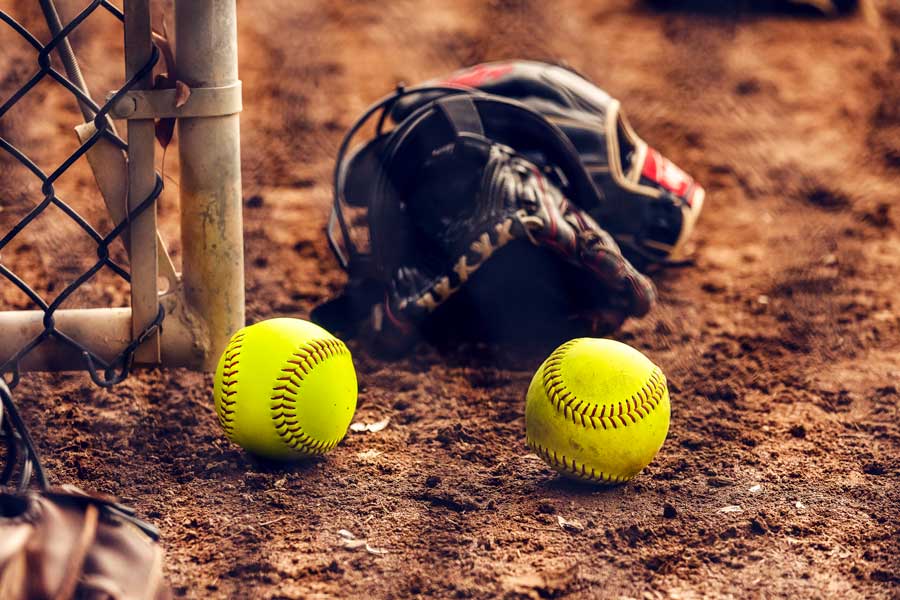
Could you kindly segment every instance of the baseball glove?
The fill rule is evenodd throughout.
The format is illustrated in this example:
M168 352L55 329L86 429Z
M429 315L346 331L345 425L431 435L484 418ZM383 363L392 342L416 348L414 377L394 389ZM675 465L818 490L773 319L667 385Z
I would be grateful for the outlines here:
M650 5L660 10L682 10L721 13L731 13L737 15L744 13L764 12L804 12L808 11L830 17L834 17L854 12L859 6L859 0L708 0L644 0Z
M617 101L604 91L570 69L531 60L482 64L456 73L437 84L474 89L495 96L520 102L555 126L573 146L580 162L598 193L598 198L580 196L573 199L612 235L630 261L640 266L679 258L702 209L705 192L695 181L636 134ZM442 92L422 92L401 97L391 111L394 120L401 122L423 104L438 97ZM523 151L541 167L552 164L541 146L517 149Z
M154 528L135 517L133 511L109 496L87 493L73 486L50 488L33 444L13 404L6 384L0 378L0 420L7 444L6 465L3 471L3 486L7 485L14 471L19 470L20 490L0 493L0 598L7 600L30 600L86 598L112 600L164 600L172 597L162 575L163 553L157 542L158 534ZM25 491L33 472L41 490Z
M858 0L788 0L795 5L799 5L810 6L825 15L832 16L850 12L856 9L858 5Z
M396 92L372 106L351 129L341 146L335 171L335 204L327 234L334 252L351 277L344 295L315 309L312 319L350 336L356 323L383 349L404 349L433 315L458 332L463 321L476 336L487 337L499 322L513 323L512 330L539 332L551 314L559 315L577 331L608 332L618 327L626 317L646 315L655 301L654 285L621 253L620 244L642 265L667 261L682 248L703 203L703 189L634 134L613 98L577 74L557 66L522 61L482 65L456 74L450 79ZM378 116L373 139L349 152L353 137ZM470 307L464 320L458 317L460 305Z
M850 13L856 10L859 5L859 0L707 0L645 0L651 5L659 9L694 10L723 13L744 13L778 11L780 12L809 11L829 17L834 17Z

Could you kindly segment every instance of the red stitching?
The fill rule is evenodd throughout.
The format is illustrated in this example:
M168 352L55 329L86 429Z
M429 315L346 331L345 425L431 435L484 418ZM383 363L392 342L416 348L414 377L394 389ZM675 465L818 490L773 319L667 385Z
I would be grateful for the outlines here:
M556 450L550 450L544 447L533 440L527 438L527 444L531 450L537 454L557 470L561 470L577 478L597 482L610 484L621 483L630 480L633 476L614 475L597 470L592 467L588 467L584 462L580 464L575 460L564 455L558 454Z
M552 404L568 420L586 427L585 419L589 420L594 430L598 421L604 430L610 426L614 429L629 426L628 418L633 425L649 415L651 411L657 408L666 388L665 375L655 365L645 385L630 397L616 403L607 405L599 405L600 412L597 416L598 405L594 404L588 415L590 404L575 397L574 393L566 387L562 380L561 369L564 356L579 340L575 339L563 344L545 362L542 380L545 393Z
M236 410L235 405L237 400L232 398L238 391L235 387L238 383L237 375L239 371L240 356L243 340L246 334L242 331L238 331L231 339L224 352L222 380L219 390L218 402L215 403L217 418L222 428L230 439L234 432L234 424L233 417Z
M272 396L270 400L281 400L280 403L271 405L273 417L276 421L276 431L281 439L289 446L310 454L320 454L334 447L341 439L325 441L314 440L303 431L295 412L296 396L300 391L304 378L312 367L330 358L342 355L349 355L349 351L342 341L335 339L313 340L297 349L286 362L287 365L294 365L294 368L286 367L280 370L290 375L278 377L278 381L288 381L292 383L273 387L273 392L283 392Z

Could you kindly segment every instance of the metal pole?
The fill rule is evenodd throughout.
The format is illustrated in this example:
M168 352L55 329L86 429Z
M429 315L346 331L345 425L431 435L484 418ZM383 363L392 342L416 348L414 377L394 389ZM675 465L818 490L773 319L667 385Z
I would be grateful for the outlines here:
M132 334L137 336L154 320L158 311L157 215L155 203L130 221L131 296L132 300ZM156 178L154 160L155 128L153 119L129 120L127 129L128 139L128 203L129 211L140 205L153 191ZM149 0L124 0L126 77L130 79L151 59L152 50ZM160 359L159 336L154 335L135 351L135 361L146 364L158 363ZM136 86L139 90L152 88L152 75L148 73Z
M178 119L178 140L180 164L180 194L183 253L183 288L186 302L191 312L203 321L208 335L204 368L213 370L232 333L244 324L244 302L241 174L240 169L239 114L222 116L182 118ZM175 0L176 77L191 87L215 87L236 83L238 75L236 0Z
M80 90L90 98L90 93L68 38L63 38L56 47L58 54L63 65L68 79ZM40 0L40 5L51 33L55 38L63 28L54 0ZM95 114L91 108L79 99L78 104L84 118L87 123L94 118ZM115 126L111 118L107 114L106 119L108 130L117 135Z
M90 94L68 38L64 38L57 44L56 48L62 62L68 78L77 88L89 96ZM55 37L63 28L59 15L53 0L40 0L40 5L51 33ZM85 121L90 121L94 116L93 110L79 100L78 103L84 117Z

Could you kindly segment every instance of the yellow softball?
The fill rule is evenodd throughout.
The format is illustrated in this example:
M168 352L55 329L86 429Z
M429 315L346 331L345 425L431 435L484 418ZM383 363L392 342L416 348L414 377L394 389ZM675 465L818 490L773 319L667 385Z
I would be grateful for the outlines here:
M612 484L628 481L651 462L666 438L670 415L670 405L665 376L660 369L641 353L628 345L608 339L578 338L563 344L550 355L533 376L526 398L526 435L528 446L555 470L568 477L592 482Z
M327 452L343 439L356 408L357 380L350 353L344 343L319 326L299 319L278 318L260 322L244 328L234 334L220 360L214 377L214 403L220 425L230 439L251 453L271 459L288 460Z

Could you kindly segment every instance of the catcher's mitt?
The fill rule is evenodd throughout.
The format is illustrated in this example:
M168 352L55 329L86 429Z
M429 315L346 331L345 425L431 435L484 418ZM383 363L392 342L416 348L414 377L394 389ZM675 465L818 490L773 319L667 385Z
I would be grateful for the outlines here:
M473 88L489 94L520 102L557 127L571 143L577 153L577 157L599 194L599 199L580 194L572 199L590 213L601 226L611 233L629 260L639 265L660 262L679 257L701 211L704 199L704 190L679 168L642 140L631 127L618 101L578 74L566 68L532 61L515 61L483 64L456 73L440 84ZM394 121L402 122L417 108L439 96L442 92L424 92L406 95L398 100L392 110ZM547 156L539 139L535 147L515 147L543 167L552 165L552 157Z
M112 600L164 600L172 597L162 575L162 551L156 542L158 535L154 528L135 517L133 511L105 495L87 493L73 486L50 488L30 437L13 404L6 384L0 378L0 421L7 448L2 484L8 486L14 471L19 471L20 488L27 487L32 472L36 477L41 491L0 492L0 598L7 600L29 600L89 598Z
M708 0L645 0L651 5L659 9L684 9L706 11L722 13L749 13L763 11L801 11L808 10L829 17L834 17L853 12L859 7L859 0Z
M614 330L628 315L643 316L655 301L654 287L622 254L614 236L643 264L665 261L681 248L702 206L703 191L694 181L648 146L630 129L615 100L576 74L559 67L522 61L477 66L446 81L398 91L371 107L344 138L335 170L335 205L328 231L333 251L351 276L345 296L317 308L312 317L330 328L352 335L352 324L364 321L378 343L391 349L407 345L426 316L448 311L448 304L475 304L468 321L483 334L512 313L519 329L535 329L547 315L546 304L532 302L536 297L549 301L552 310L593 330ZM377 114L375 137L349 154L351 140ZM520 309L539 306L523 321Z

